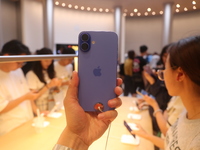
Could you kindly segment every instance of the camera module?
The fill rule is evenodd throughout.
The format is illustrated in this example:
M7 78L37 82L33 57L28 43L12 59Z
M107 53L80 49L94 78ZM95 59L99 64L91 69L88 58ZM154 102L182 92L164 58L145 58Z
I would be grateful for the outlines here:
M88 43L85 42L81 44L81 49L84 51L88 51L89 50L89 46Z
M88 41L89 39L89 35L87 34L83 34L81 37L82 41Z

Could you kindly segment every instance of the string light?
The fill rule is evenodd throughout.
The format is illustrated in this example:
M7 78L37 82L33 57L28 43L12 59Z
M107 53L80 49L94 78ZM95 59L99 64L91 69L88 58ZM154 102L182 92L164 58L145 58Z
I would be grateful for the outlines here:
M90 11L92 9L89 7L87 7L87 11Z
M81 10L84 10L85 9L84 6L81 6Z
M188 11L188 10L185 6L184 11Z
M64 3L62 3L62 6L65 7L67 5Z
M59 2L57 1L56 0L55 5L59 5Z
M148 16L149 14L156 15L156 14L156 12L154 11L151 10L153 9L149 7L148 6L147 10L148 11L143 13L144 16ZM105 9L101 8L97 9L98 8L93 8L92 10L96 12L97 11L102 12L114 12L114 10L111 10L111 11L107 8ZM137 16L141 16L142 15L139 11L138 13L138 9L136 8L134 8L133 11L134 13L129 13L129 16L134 16L134 15L135 12ZM176 7L175 12L178 12L176 13L180 12L180 8L182 4L180 5L181 4L176 4ZM61 5L59 6L65 7L66 5L66 3L60 3L58 0L57 2L56 0L55 5ZM68 6L67 4L68 8L72 8L77 9L79 8L78 4L72 7L72 4L68 4ZM80 7L81 11L82 10L86 10L89 11L92 9L89 7L87 7L87 8L83 6ZM191 2L193 6L191 7L195 10L198 8L194 5L196 5L196 1L192 0L194 1ZM126 16L127 16L127 12L129 12L129 10L128 9L124 9L124 11L123 15ZM161 14L165 13L163 11L159 11L157 14L163 15ZM186 7L185 6L183 10L185 11L188 11L188 8ZM152 11L152 12L153 13L149 13L147 12L151 12Z
M148 8L147 11L150 12L151 10L151 8Z
M195 5L196 5L196 1L192 1L192 4Z
M73 7L76 9L78 9L78 6L76 5Z
M105 12L109 12L109 9L105 9Z
M135 14L137 11L138 13L138 9L134 9Z
M180 4L177 4L176 7L179 8L180 8Z
M72 5L70 4L69 3L68 8L72 8Z

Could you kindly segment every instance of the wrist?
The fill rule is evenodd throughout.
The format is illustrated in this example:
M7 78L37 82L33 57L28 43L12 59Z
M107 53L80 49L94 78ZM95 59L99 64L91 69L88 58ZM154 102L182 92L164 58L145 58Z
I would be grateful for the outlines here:
M156 117L156 114L164 112L160 109L156 109L158 110L154 110L153 116Z
M73 133L66 127L62 133L57 143L58 144L68 147L74 150L88 150L89 147L90 146L85 143L84 142L77 134Z

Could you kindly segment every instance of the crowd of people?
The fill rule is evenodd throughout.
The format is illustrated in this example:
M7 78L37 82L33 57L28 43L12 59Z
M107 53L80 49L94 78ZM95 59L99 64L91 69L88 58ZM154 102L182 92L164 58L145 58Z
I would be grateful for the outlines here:
M139 130L132 130L132 133L151 141L157 147L167 150L198 150L200 147L200 131L199 127L200 119L200 69L200 36L192 36L170 44L163 48L157 64L157 68L145 68L147 62L143 54L137 57L132 50L128 59L124 65L125 77L126 80L131 78L126 78L127 75L132 76L133 85L132 89L128 88L130 93L135 96L137 91L136 88L139 87L144 88L151 95L143 95L137 103L147 102L149 106L149 111L152 118L152 122L154 134L147 133L140 124L136 124ZM23 62L14 62L1 64L0 65L0 135L4 134L24 122L32 118L34 107L41 107L33 104L43 94L52 87L61 87L63 83L60 79L50 82L58 77L52 76L47 79L42 75L44 79L39 88L30 88L24 75L21 69ZM109 125L117 116L117 110L112 110L100 113L86 112L79 106L77 95L78 91L79 79L77 72L73 72L71 81L63 84L69 86L64 102L67 124L53 150L69 149L72 150L87 150L94 141L103 135ZM11 41L11 43L5 43L0 54L6 56L11 55L25 55L30 53L28 47L17 41ZM122 89L120 86L123 82L119 78L115 90L117 97L108 101L108 105L112 108L120 107L122 103L118 96L122 94ZM52 60L45 65L40 64L42 68L48 68L53 63ZM147 46L141 46L141 54L147 52ZM40 78L33 70L30 70L35 77ZM7 125L12 124L13 126L8 129ZM132 74L128 68L127 67L132 67ZM162 136L157 135L162 131ZM19 120L18 124L13 123ZM49 72L45 69L46 74ZM144 61L141 65L137 65Z
M57 109L61 109L63 106L63 102L71 76L72 76L73 66L72 67L73 59L71 58L64 58L57 61L50 59L46 59L38 61L28 63L24 62L16 62L0 63L0 135L7 133L13 129L17 127L36 116L38 109L45 117L49 114L55 105L58 105ZM12 40L4 44L1 51L1 56L20 55L30 55L31 53L28 47L19 41L17 40ZM48 48L43 48L39 50L36 50L35 54L40 55L44 54L46 55L53 54L52 50ZM71 48L65 48L64 46L62 53L65 54L75 54L75 51Z

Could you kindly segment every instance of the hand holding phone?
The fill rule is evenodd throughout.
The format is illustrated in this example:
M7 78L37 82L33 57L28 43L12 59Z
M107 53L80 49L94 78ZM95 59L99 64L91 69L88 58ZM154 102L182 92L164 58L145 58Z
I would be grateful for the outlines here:
M132 134L131 132L132 130L125 120L124 121L124 125L134 138L135 138L135 134Z
M86 111L98 111L98 112L110 110L112 109L107 105L108 100L115 98L116 96L114 89L116 86L117 70L118 48L118 39L116 33L112 32L88 31L84 31L79 34L79 41L78 60L78 64L79 86L79 90L78 94L79 102L82 108Z

